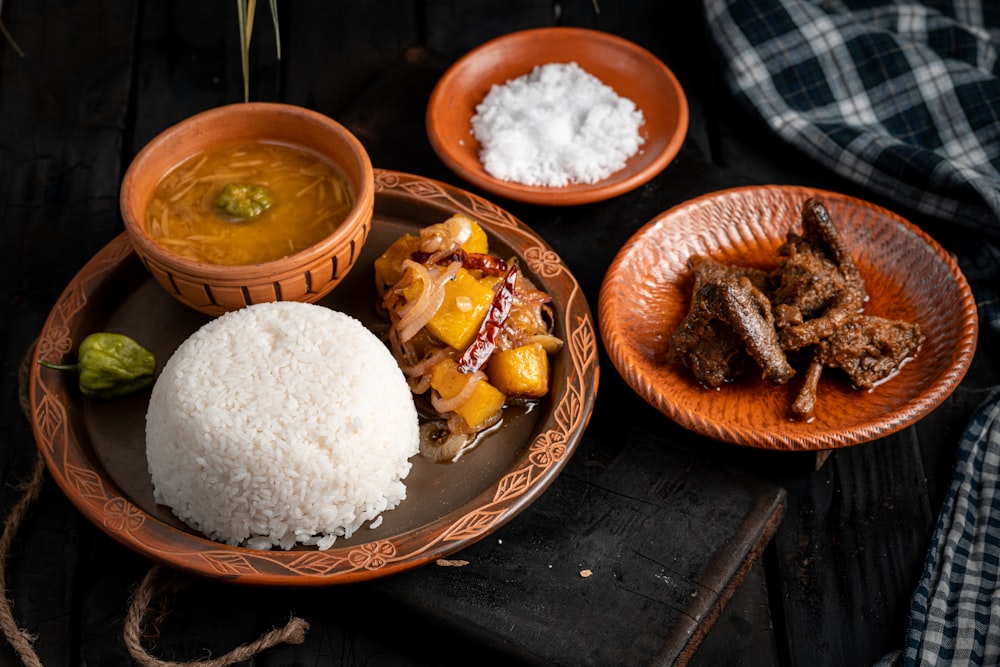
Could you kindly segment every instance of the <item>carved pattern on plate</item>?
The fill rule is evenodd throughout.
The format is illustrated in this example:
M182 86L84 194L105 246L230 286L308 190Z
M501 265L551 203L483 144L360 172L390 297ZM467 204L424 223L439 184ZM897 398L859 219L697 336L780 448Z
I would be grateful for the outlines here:
M200 557L209 567L212 571L224 576L244 576L256 574L260 572L253 563L252 552L246 553L234 551L213 551L201 552Z
M305 575L320 576L325 576L337 570L348 560L344 558L335 557L328 552L318 551L312 551L310 552L304 552L300 555L293 558L287 564L289 570Z
M64 446L67 439L66 426L66 415L65 408L44 386L41 395L34 407L33 414L34 423L39 434L39 440L45 446L45 450L51 454L58 446Z
M105 518L105 525L114 532L133 532L141 528L145 520L145 515L135 505L120 497L112 497L102 507Z

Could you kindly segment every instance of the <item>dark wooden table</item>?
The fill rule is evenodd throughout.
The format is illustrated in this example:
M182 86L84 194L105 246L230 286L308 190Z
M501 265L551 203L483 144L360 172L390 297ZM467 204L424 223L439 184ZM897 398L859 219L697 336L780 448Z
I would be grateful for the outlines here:
M252 665L400 665L519 664L865 665L901 645L910 597L950 474L955 446L969 414L999 377L994 332L983 331L974 366L952 398L917 425L878 441L836 451L819 467L815 455L750 451L705 440L668 421L631 392L605 357L592 421L568 467L541 499L504 528L455 556L470 563L461 569L429 566L370 583L303 590L238 587L181 575L157 636L146 639L148 651L165 660L187 661L219 655L296 615L311 624L303 644L277 646L256 656ZM749 183L796 183L856 194L910 216L963 261L978 240L971 231L911 215L904 202L887 202L841 180L773 140L725 94L697 3L615 2L514 0L339 3L299 0L279 3L283 58L276 60L266 3L261 3L252 49L251 99L306 105L342 121L360 137L377 167L419 174L469 189L434 156L423 132L424 104L438 76L453 59L485 40L513 30L555 24L591 27L625 36L655 53L677 74L689 97L692 124L681 154L660 176L636 191L607 202L567 208L533 207L494 199L542 235L572 267L594 310L602 276L616 251L638 227L668 207L709 191ZM130 158L159 131L194 112L243 99L235 7L225 2L102 0L8 0L2 19L25 54L0 44L0 274L4 395L0 410L0 510L10 512L36 459L34 439L19 402L18 372L55 299L84 263L123 229L117 207L117 188ZM6 563L8 593L18 625L37 637L35 647L44 665L133 665L121 634L130 596L152 565L87 522L48 479L16 537ZM0 664L18 664L13 650L3 645Z

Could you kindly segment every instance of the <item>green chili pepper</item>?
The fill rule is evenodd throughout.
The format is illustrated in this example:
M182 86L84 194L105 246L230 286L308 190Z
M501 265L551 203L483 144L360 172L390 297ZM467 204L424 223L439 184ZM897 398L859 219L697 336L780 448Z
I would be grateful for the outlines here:
M228 216L239 220L248 221L257 218L273 205L274 201L273 196L268 189L262 186L247 184L230 183L226 185L216 202L217 206Z
M77 364L54 364L41 360L37 363L48 368L64 371L77 371L79 388L84 396L100 400L111 400L132 394L152 384L156 367L155 356L133 339L122 334L108 333L93 333L84 338L79 345Z

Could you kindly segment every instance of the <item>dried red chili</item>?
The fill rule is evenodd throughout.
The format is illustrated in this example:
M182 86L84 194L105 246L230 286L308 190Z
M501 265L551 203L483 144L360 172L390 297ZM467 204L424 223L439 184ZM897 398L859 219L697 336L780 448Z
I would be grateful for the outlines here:
M458 370L463 373L474 373L483 367L495 349L497 337L510 312L514 298L514 292L517 275L517 264L512 264L505 275L503 280L498 285L489 309L481 325L476 337L463 353L457 362Z
M478 270L490 275L504 275L508 269L506 261L498 257L489 254L469 252L461 248L456 249L435 259L435 264L449 264L459 260L466 269ZM412 258L416 262L424 264L432 257L431 253L419 251L413 253Z

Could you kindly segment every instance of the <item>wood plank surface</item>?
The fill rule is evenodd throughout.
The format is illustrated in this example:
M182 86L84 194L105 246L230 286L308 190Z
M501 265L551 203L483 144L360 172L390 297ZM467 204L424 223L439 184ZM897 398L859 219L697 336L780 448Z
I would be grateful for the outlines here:
M102 247L120 228L117 210L117 182L120 175L123 133L131 73L130 58L136 11L133 3L110 0L81 3L44 0L36 3L6 3L4 21L12 28L25 55L22 59L4 43L2 50L0 117L0 282L2 297L3 402L0 406L0 502L6 513L20 493L19 483L29 476L36 454L30 429L21 411L18 396L18 371L54 300L88 257ZM44 665L69 665L78 661L80 547L88 541L91 530L80 522L79 514L51 485L38 501L8 560L7 575L19 621L41 638L36 647ZM0 645L0 663L15 664L8 645Z
M445 665L502 660L507 664L867 665L901 643L909 600L950 474L955 445L969 414L999 377L997 331L984 331L974 368L954 396L917 426L873 443L837 451L817 471L814 456L744 450L694 437L634 397L603 356L598 405L580 448L567 470L533 507L493 536L455 556L465 567L430 567L369 584L305 591L242 588L185 577L176 577L159 635L147 643L159 658L188 660L222 653L297 614L312 624L304 644L270 649L252 664ZM17 373L55 298L84 262L121 230L116 191L127 162L156 132L196 111L243 99L234 3L37 0L4 2L2 19L26 53L0 45L0 332L5 383L0 411L0 510L10 510L35 459L34 440L19 405ZM498 201L535 229L565 258L593 305L612 255L638 227L672 205L713 190L755 182L796 183L844 191L905 212L904 203L879 201L780 144L732 102L723 87L697 4L644 1L424 0L350 4L300 0L281 3L282 59L276 59L267 3L260 3L252 50L251 98L312 106L356 130L378 167L414 172L467 188L435 158L421 128L424 105L436 78L451 60L485 40L516 29L560 23L616 32L651 50L676 72L689 97L692 124L681 153L661 176L622 199L556 210ZM31 634L44 665L132 665L121 635L129 598L151 564L89 525L48 478L5 564L16 619ZM961 259L974 256L975 235L940 221L916 220ZM18 664L9 646L2 645L0 664Z
M617 658L627 663L647 663L662 653L668 662L692 651L701 637L700 622L713 619L735 587L776 526L783 499L782 490L739 475L731 481L714 466L699 479L692 474L693 463L677 463L668 458L657 467L656 447L647 452L633 445L608 455L625 467L609 483L636 483L635 472L645 466L677 479L653 479L653 486L675 487L683 503L644 494L642 488L598 492L590 481L568 492L571 500L548 511L536 508L500 533L495 544L487 540L462 554L471 564L460 571L430 568L371 585L370 596L430 618L453 632L462 632L521 659L556 664L604 664ZM445 61L410 51L403 56L398 74L393 70L339 117L365 140L374 164L426 174L426 165L438 165L422 132L423 111L432 86ZM619 218L618 207L611 206L600 212L557 214L568 234L560 245L558 231L545 235L578 274L588 276L584 289L595 304L601 276L614 251L645 218L637 216L627 224L608 224L607 217ZM672 534L675 523L688 524L703 511L717 513L702 549L692 552ZM675 583L658 594L631 590L617 579L632 572L631 586L649 586L665 576ZM579 627L603 628L605 639L594 644L576 642ZM645 537L639 526L665 540L646 546L647 554L627 541ZM550 211L525 211L541 234ZM608 438L618 446L637 440L615 426ZM594 250L593 239L607 230L616 230L618 238ZM562 488L571 483L562 479L542 499L557 502ZM605 402L606 420L630 410ZM598 518L623 525L607 534L600 532ZM592 477L591 470L566 472L565 479ZM630 406L639 402L628 392L620 389L611 395L626 398ZM601 574L585 582L579 573L584 568ZM401 152L391 160L382 158L382 149ZM575 550L584 564L564 560ZM577 544L580 531L592 536L589 542ZM601 423L602 414L594 414L591 428ZM455 177L442 171L440 177L455 183ZM660 572L667 563L673 568L667 576ZM540 541L533 533L547 534L550 539ZM663 418L650 412L647 417L657 422ZM633 643L621 640L635 635Z

